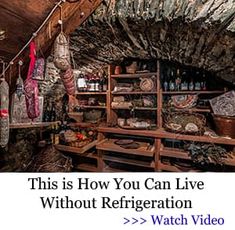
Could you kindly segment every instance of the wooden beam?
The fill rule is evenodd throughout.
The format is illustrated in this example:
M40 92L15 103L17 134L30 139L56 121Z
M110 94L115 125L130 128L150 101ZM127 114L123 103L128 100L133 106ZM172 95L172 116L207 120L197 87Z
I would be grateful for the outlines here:
M101 3L104 0L80 0L79 2L73 3L65 2L62 6L62 15L64 31L67 35L69 34L79 27L94 11ZM46 25L44 27L40 33L35 39L36 44L39 44L44 52L48 52L48 50L51 46L54 41L55 37L59 34L60 30L60 25L59 27L58 21L60 18L60 9L58 8L57 10ZM51 34L49 33L51 30Z
M62 6L62 15L64 31L67 35L69 34L79 27L95 10L99 6L103 0L81 0L74 3L65 2ZM49 53L55 38L59 34L60 30L60 25L59 27L58 21L60 18L60 9L58 8L35 38L36 45L40 48L46 57ZM27 68L27 64L29 60L28 55L28 50L25 50L22 54L18 59L14 61L14 64L12 68L12 78L10 83L11 88L14 88L17 76L17 64L20 59L25 63L23 68ZM9 73L6 73L7 79L9 82Z

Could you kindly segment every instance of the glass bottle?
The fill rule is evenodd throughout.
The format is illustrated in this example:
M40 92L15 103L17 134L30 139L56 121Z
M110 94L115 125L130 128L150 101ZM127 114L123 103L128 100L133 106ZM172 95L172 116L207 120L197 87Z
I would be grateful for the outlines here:
M175 88L178 92L180 90L181 82L180 71L178 68L177 70L175 82Z
M53 122L54 121L56 121L56 114L55 103L52 103L50 114L51 119L49 120Z
M171 79L170 77L169 87L170 91L174 91L175 89L174 77L174 73L172 69L171 74Z
M188 86L187 77L186 71L185 70L182 74L181 91L182 90L183 91L187 91L188 90Z

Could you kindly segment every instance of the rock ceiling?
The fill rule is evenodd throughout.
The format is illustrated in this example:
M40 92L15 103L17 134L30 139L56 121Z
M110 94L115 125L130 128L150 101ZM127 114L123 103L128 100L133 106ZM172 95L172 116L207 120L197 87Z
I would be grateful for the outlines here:
M186 65L203 68L209 71L213 71L219 76L230 81L235 81L235 1L231 0L125 0L105 0L95 12L86 22L71 35L71 49L74 53L75 59L78 66L89 68L106 63L116 63L125 58L131 57L136 58L157 58L175 61Z

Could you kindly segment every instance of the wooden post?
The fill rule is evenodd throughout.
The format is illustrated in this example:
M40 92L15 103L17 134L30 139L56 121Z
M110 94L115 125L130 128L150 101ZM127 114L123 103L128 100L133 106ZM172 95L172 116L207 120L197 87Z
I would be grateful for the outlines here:
M103 156L103 151L101 150L97 150L98 159L97 160L97 170L98 172L102 172L104 167ZM99 132L98 135L97 140L98 138L98 143L101 141L105 139L105 137L104 133Z
M161 139L155 139L155 144L154 142L155 148L155 153L154 157L155 165L155 171L161 171L160 166L160 160L161 162L160 155L161 143Z
M160 72L161 74L160 67L160 62L158 59L157 64L157 127L158 129L162 128L162 90L160 78Z
M108 84L107 101L107 121L108 125L109 125L113 126L117 121L117 117L116 113L112 110L111 105L113 99L112 92L113 89L116 82L111 76L114 72L114 67L113 65L109 65L108 70Z

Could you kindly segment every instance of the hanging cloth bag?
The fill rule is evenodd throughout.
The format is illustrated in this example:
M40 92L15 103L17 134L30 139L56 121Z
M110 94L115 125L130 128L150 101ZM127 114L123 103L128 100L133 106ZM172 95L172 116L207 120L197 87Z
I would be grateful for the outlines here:
M69 69L71 64L70 58L69 43L63 31L63 27L62 12L62 7L60 7L60 16L61 26L61 30L60 34L56 37L54 44L54 65L59 69L63 71L65 71Z
M30 45L30 62L27 77L24 83L24 87L26 102L27 114L29 118L33 120L33 119L37 118L40 114L39 105L39 95L38 85L37 81L32 79L32 77L35 65L36 57L35 58L36 51L36 47L34 42L31 42Z
M3 77L0 80L0 147L4 147L8 144L9 136L9 109L8 111L9 105L9 88L8 84Z
M66 37L64 33L62 31L57 37L54 44L54 63L57 68L63 71L65 71L68 69L69 69L71 63L70 59L69 42L68 42Z

